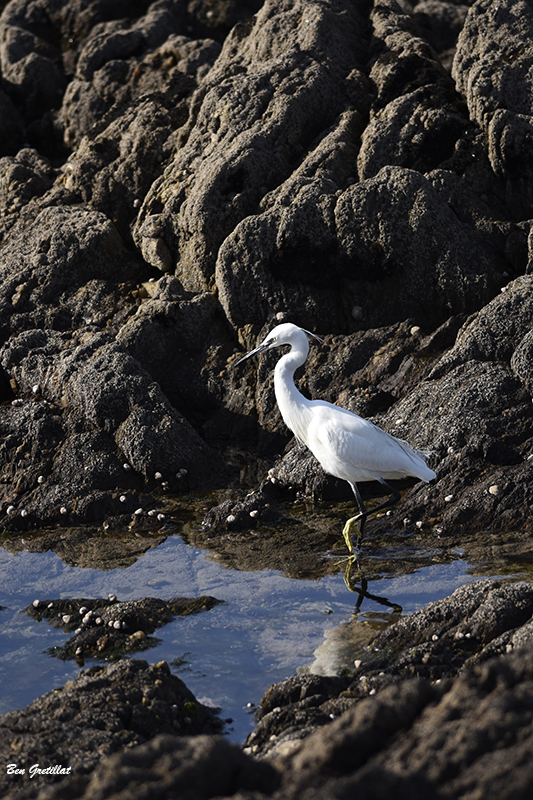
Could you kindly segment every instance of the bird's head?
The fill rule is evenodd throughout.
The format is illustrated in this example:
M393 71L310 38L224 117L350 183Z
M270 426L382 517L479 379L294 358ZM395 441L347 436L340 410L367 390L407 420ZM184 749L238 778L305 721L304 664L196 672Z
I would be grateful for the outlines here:
M259 345L235 363L235 366L252 356L283 345L298 346L302 346L304 342L307 346L307 335L311 336L321 343L323 340L313 333L297 326L291 323L284 323L275 327Z

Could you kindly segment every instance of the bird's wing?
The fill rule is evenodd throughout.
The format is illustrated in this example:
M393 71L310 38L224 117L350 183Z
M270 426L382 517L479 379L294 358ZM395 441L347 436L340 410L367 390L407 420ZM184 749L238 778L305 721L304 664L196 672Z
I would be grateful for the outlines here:
M311 432L312 444L311 448L326 470L337 476L354 482L381 478L390 479L411 475L427 480L431 477L422 454L414 450L406 443L389 434L369 421L339 407L326 405L321 409L317 409Z

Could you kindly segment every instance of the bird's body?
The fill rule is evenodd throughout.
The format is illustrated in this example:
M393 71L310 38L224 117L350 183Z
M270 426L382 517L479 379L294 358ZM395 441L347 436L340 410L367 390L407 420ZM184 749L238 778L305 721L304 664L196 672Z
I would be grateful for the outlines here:
M372 423L346 410L327 403L315 400L313 419L308 431L307 445L328 474L355 483L373 480L391 480L414 476L424 480L431 480L435 475L427 466L424 457L411 448L404 442L390 435Z
M290 323L285 323L274 328L263 343L245 357L282 345L291 345L291 350L280 358L275 368L274 379L276 399L285 424L310 450L327 473L346 481L351 485L361 513L346 523L343 533L348 547L352 552L351 529L356 522L360 521L358 546L362 538L364 523L368 514L357 487L357 483L375 480L388 487L393 494L393 498L380 505L379 510L399 499L399 493L387 485L386 480L416 477L426 482L435 478L435 473L427 466L424 454L411 448L407 443L387 433L369 421L343 408L322 400L307 400L294 385L294 374L297 368L303 365L309 352L308 332Z

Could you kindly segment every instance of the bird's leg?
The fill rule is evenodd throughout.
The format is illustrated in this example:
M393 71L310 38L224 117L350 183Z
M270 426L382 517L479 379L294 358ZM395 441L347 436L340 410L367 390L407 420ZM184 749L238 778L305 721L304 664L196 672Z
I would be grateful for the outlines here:
M352 579L351 568L351 564L346 568L344 576L345 583L350 592L358 594L358 598L355 607L356 614L360 609L364 598L367 598L382 605L389 607L397 614L401 614L403 610L400 605L383 597L371 594L368 590L368 580L361 571L358 563L357 568L360 573L359 578L361 585L359 588Z
M401 498L401 494L396 488L391 486L383 479L379 479L380 483L391 492L391 496L377 507L373 508L366 512L368 516L368 514L374 514L398 502Z
M359 530L355 550L356 553L360 552L360 548L364 533L364 528L368 514L374 514L398 502L401 498L401 494L397 489L392 487L385 480L381 479L378 481L391 492L391 496L377 507L367 510L364 504L357 486L355 483L349 482L353 491L359 507L360 513L347 521L343 530L343 534L350 553L354 553L354 550L351 539L351 528L359 521Z
M349 551L353 554L354 552L351 535L352 527L359 522L359 529L357 537L355 553L360 552L360 544L362 540L366 518L368 513L364 504L358 488L355 483L349 482L357 502L360 513L348 520L343 529L343 536Z

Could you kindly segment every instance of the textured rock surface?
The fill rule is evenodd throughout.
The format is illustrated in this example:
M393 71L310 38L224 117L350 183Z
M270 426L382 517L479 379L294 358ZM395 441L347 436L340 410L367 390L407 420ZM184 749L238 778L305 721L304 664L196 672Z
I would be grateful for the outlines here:
M480 581L460 587L450 597L431 603L419 611L400 619L380 632L372 633L355 619L335 630L323 648L320 660L314 667L319 674L295 676L269 688L262 698L258 711L259 723L247 740L250 753L262 754L281 752L288 742L305 739L311 730L327 724L360 700L413 677L423 678L438 686L442 681L498 655L508 653L532 642L533 590L529 584L503 585L495 581ZM353 653L357 655L355 677L328 677L335 669L336 652L344 643L350 641Z
M314 345L299 384L307 394L342 404L428 452L437 482L401 485L403 504L367 526L368 548L405 537L425 548L435 540L477 552L491 575L493 537L529 552L533 498L533 244L532 9L520 0L449 2L401 0L15 0L0 3L0 516L4 540L13 550L54 548L70 563L91 563L92 543L80 523L147 535L121 548L99 537L100 556L122 564L166 534L148 535L188 490L217 489L206 503L206 526L190 535L230 565L312 577L332 569L326 555L340 535L339 518L309 504L287 520L286 496L347 500L347 488L323 474L283 427L273 395L271 356L235 369L236 353L250 349L279 321L290 320L323 336L323 346ZM531 785L531 615L528 591L484 584L392 627L374 646L397 649L396 660L375 653L364 674L331 680L298 676L285 688L274 688L251 746L270 751L268 766L221 739L151 738L174 730L166 698L142 731L127 722L131 708L145 710L138 693L117 699L120 722L98 723L78 710L82 727L64 727L56 694L43 701L51 715L7 735L9 747L41 746L34 758L49 757L50 725L79 747L78 772L57 787L29 782L11 789L14 797L112 797L171 796L212 797L446 797L529 798ZM176 686L162 668L141 667L138 675L154 670L171 695ZM113 708L113 694L102 697L91 682L92 697ZM98 670L80 681L107 681ZM65 535L42 527L66 523ZM371 484L362 488L368 500L377 492Z
M79 522L114 516L113 490L138 492L156 471L176 490L182 485L180 470L188 470L187 486L224 486L240 460L227 449L256 443L269 459L288 439L273 404L269 363L232 370L231 356L237 346L250 347L276 320L289 319L326 336L325 348L308 362L305 380L311 393L348 405L434 453L440 488L412 492L406 511L433 524L527 525L532 377L526 335L532 324L525 281L531 265L530 87L531 11L528 4L450 3L236 1L103 3L92 0L11 0L0 17L2 132L0 140L0 330L2 337L3 397L26 405L15 413L35 421L25 442L25 474L46 475L36 437L51 433L45 449L56 466L57 497L42 490L37 503L11 448L3 456L4 506L32 512L17 527L53 521L67 504ZM499 315L498 339L518 314L524 333L511 352L479 354L458 344L491 313ZM88 486L60 471L59 448L70 452L84 435L84 458L99 502L87 502ZM285 463L277 469L276 480L328 495L328 484L307 465ZM4 405L0 423L8 441L21 421ZM46 341L46 379L41 381L37 341ZM138 478L122 473L119 465L130 460ZM501 288L513 302L497 303Z
M204 735L216 722L163 663L149 668L143 661L122 661L107 669L94 668L59 691L44 696L23 711L2 716L0 727L12 740L3 753L7 759L45 759L51 757L49 736L54 735L54 761L74 766L57 784L49 775L30 781L27 776L1 777L10 800L35 797L42 786L41 798L93 798L184 797L196 800L207 798L346 798L358 792L380 799L393 791L400 797L462 798L476 792L488 798L528 798L533 778L533 740L531 726L533 710L533 592L529 584L503 585L495 581L480 581L461 587L453 595L391 625L384 633L366 637L366 650L354 675L341 678L300 675L270 688L261 702L262 719L248 740L245 751L218 736Z
M213 455L192 427L170 403L159 387L119 342L109 335L88 327L74 334L39 330L29 331L12 338L3 353L5 369L14 376L20 386L32 386L36 399L11 409L4 419L6 461L11 460L11 470L4 473L4 501L14 506L10 516L12 524L53 520L59 512L93 521L125 511L116 492L117 487L136 489L159 473L176 486L179 470L187 470L197 481L213 468ZM16 454L34 448L33 457L23 479L16 480ZM35 440L37 429L39 433L38 446Z
M60 779L47 775L30 777L29 766L39 763L42 768L59 764L69 767L77 785L84 784L103 755L140 744L161 733L217 733L222 725L213 712L200 704L180 679L171 674L166 661L152 666L141 660L123 660L109 667L93 667L61 688L42 696L21 712L10 712L0 718L2 763L23 763L29 767L23 776L8 776L4 768L0 777L3 796L35 797L40 789Z
M531 121L533 110L533 99L531 91L531 35L533 31L533 11L529 2L507 3L495 6L491 3L478 1L474 5L459 36L452 74L459 90L465 97L471 117L485 133L488 141L488 154L494 173L504 181L506 203L514 215L524 218L531 216L531 180L533 165L530 155L533 132Z
M53 655L64 660L73 659L81 666L89 659L113 661L120 656L148 649L156 644L158 640L148 637L160 627L170 622L176 616L184 616L209 610L220 602L210 595L193 598L179 597L167 601L152 597L120 602L116 596L112 595L107 599L36 600L24 611L38 621L46 620L52 625L63 628L71 634L71 638L61 645L53 648Z

